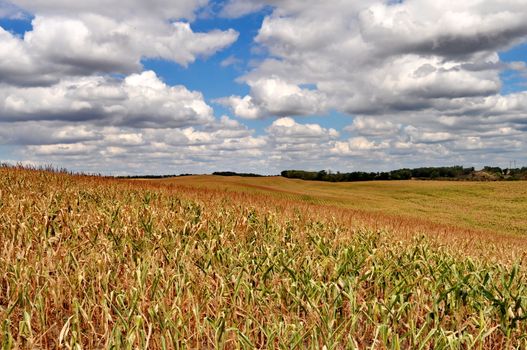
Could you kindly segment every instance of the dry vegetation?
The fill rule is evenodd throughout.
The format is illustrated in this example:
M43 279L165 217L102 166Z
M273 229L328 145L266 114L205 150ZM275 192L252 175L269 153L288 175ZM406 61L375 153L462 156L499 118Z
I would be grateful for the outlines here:
M488 230L470 229L416 217L359 210L289 194L267 193L265 188L252 191L203 188L172 181L127 181L3 167L0 171L0 301L1 339L3 348L214 348L385 348L406 349L513 348L526 346L527 276L522 267L522 252L527 245L524 236L492 233Z
M424 218L429 222L461 228L481 230L494 233L527 235L527 221L524 216L527 211L527 181L477 182L443 181L381 181L334 183L286 179L282 177L248 178L212 176L191 176L156 180L160 183L168 183L195 188L222 189L238 192L257 193L317 204L330 205L351 209L368 214L377 214L414 219Z

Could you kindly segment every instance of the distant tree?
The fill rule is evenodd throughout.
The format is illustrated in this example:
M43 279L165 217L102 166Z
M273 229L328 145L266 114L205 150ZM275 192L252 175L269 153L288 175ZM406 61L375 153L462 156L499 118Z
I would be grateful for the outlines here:
M322 170L318 172L316 176L316 180L326 180L327 178L327 172L324 170Z
M503 171L500 167L496 167L486 166L482 169L486 172L493 174L502 175L503 173Z

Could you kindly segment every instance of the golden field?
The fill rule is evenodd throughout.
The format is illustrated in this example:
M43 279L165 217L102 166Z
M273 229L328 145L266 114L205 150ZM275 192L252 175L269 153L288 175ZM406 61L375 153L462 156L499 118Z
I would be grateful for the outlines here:
M285 198L294 199L317 204L331 205L358 210L367 213L380 213L389 216L402 216L408 218L424 218L434 223L456 226L462 228L484 230L495 233L506 234L512 233L527 234L527 181L482 182L462 181L380 181L337 183L298 180L279 177L267 177L253 178L214 176L205 175L172 178L155 181L199 188L222 189L238 192L260 193Z
M527 287L523 261L526 244L526 189L524 182L481 183L441 182L316 183L276 178L229 178L204 176L157 180L119 180L19 168L1 167L0 174L0 300L1 339L3 349L26 348L113 349L255 348L398 349L521 348L527 346Z

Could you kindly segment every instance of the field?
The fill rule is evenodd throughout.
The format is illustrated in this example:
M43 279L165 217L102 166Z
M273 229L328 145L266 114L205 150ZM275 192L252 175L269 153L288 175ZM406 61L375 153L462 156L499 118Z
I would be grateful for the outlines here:
M379 213L391 218L401 216L409 218L425 218L433 223L455 226L462 228L484 230L495 233L514 233L527 235L527 222L525 218L527 211L527 182L520 181L486 182L454 181L383 181L340 183L334 183L286 179L281 177L249 178L213 176L194 176L166 179L157 181L210 189L225 189L237 192L243 191L259 193L309 202L317 204L331 205L358 210L367 213Z
M120 180L6 167L0 168L0 299L1 340L3 348L96 348L159 349L204 348L246 349L259 348L393 349L526 348L527 276L522 265L527 244L526 223L521 217L527 208L525 183L393 182L339 184L306 182L276 178L185 177L161 180Z

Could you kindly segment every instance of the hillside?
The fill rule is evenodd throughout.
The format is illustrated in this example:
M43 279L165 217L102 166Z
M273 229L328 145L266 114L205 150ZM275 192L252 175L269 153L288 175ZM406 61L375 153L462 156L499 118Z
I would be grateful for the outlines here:
M441 181L388 181L337 183L291 179L280 177L269 177L255 178L212 176L188 176L189 177L163 179L159 183L165 184L230 191L263 194L274 197L321 205L352 209L364 215L375 215L377 221L389 223L399 219L404 219L457 228L479 230L500 234L527 234L527 222L524 217L527 210L527 182L463 182Z

